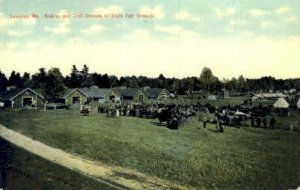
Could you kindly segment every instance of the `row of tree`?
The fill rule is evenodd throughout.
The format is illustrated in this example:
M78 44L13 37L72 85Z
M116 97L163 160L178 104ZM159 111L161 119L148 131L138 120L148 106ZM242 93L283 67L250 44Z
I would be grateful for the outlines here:
M179 94L184 94L199 91L213 92L221 90L223 88L236 92L245 93L257 91L261 90L265 91L274 90L282 90L295 88L295 89L300 90L300 79L276 79L273 77L262 77L258 79L245 79L242 75L238 78L227 79L220 80L215 76L213 74L210 68L204 67L199 77L189 77L181 79L173 78L166 78L161 74L156 78L151 78L144 76L123 76L119 78L113 75L93 73L90 73L87 65L84 65L82 69L78 71L77 66L73 65L70 74L64 77L58 68L52 68L47 71L43 68L40 68L38 72L32 75L26 72L22 76L19 72L13 71L8 78L0 70L0 90L4 90L9 86L16 86L17 88L30 87L39 90L44 95L49 98L58 98L63 94L66 88L73 88L88 87L96 85L100 88L109 88L119 86L123 86L135 88L148 86L154 88L165 88L174 93Z

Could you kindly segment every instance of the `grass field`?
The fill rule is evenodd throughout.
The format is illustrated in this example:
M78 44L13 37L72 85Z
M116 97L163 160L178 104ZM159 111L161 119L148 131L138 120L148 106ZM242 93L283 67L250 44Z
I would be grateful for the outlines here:
M5 165L7 189L12 190L52 190L56 189L71 190L75 190L79 189L84 190L93 190L98 189L109 190L113 190L113 188L106 185L95 180L82 175L76 172L69 170L50 162L29 153L17 147L16 147L1 139L0 140L0 150L2 150L1 155L4 156L4 149L9 150L8 155L9 153L9 159L7 159Z
M290 118L277 117L277 129L273 130L253 128L239 128L227 127L224 134L215 133L215 125L210 124L204 130L198 118L194 118L178 130L174 131L156 125L157 120L151 120L129 117L108 118L103 115L94 113L89 116L79 116L78 111L72 110L68 111L62 110L44 112L31 110L20 110L18 111L1 111L0 116L0 122L6 126L45 143L72 153L79 154L84 157L104 162L111 165L116 165L134 169L146 173L155 175L168 180L198 188L241 189L282 189L295 188L299 186L300 176L300 137L299 128L300 119L299 114ZM294 124L294 132L285 130L290 121Z

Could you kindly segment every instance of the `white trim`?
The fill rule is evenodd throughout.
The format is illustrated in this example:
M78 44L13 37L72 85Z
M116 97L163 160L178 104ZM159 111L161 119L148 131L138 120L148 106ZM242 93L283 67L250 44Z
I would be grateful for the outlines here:
M26 91L29 90L33 93L42 98L42 99L46 99L44 97L36 92L30 88L27 88L23 90L16 95L9 99L10 100L12 101L14 99Z
M87 98L88 98L86 94L82 92L79 88L75 88L75 89L71 91L71 92L66 95L64 95L65 98L63 99L67 99L69 95L70 95L77 90Z
M114 88L110 89L108 91L103 97L104 99L111 91L115 91L117 95L118 94L121 98L121 94Z

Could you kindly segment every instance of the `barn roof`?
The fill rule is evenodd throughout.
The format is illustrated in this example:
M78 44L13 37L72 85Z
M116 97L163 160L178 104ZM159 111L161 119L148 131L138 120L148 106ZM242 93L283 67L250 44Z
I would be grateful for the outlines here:
M70 88L68 89L67 89L63 96L64 100L65 99L75 91L77 90L81 93L86 96L86 95L77 88Z
M1 100L5 101L6 100L12 100L14 99L23 93L29 90L30 91L38 96L43 99L44 99L44 97L35 91L30 88L16 88L18 89L14 89L9 91L2 92L0 96L1 96Z
M157 98L160 93L164 90L166 89L160 88L150 88L146 90L146 92L150 98Z
M75 91L77 90L81 93L88 98L102 98L108 93L110 89L104 88L89 88L85 87L87 88L75 88L67 89L67 90L63 96L64 100L65 99Z
M80 88L80 91L84 93L88 98L103 98L110 90L111 89L105 88Z
M116 88L116 89L120 94L122 97L127 98L132 98L142 89L136 88L125 88L127 89L120 88Z

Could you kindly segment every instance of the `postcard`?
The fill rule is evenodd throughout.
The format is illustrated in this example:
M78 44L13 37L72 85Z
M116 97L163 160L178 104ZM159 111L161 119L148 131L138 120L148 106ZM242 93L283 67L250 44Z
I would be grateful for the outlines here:
M293 189L300 189L300 116L300 14L300 2L292 0L261 1L218 0L208 1L192 0L146 1L126 0L72 0L0 0L0 190L13 189L21 190L56 189L87 189L91 190L108 189Z

